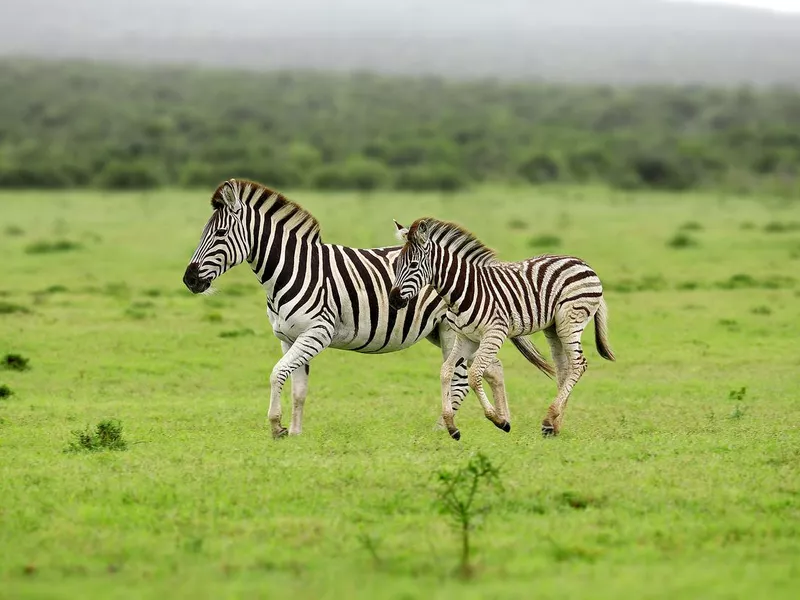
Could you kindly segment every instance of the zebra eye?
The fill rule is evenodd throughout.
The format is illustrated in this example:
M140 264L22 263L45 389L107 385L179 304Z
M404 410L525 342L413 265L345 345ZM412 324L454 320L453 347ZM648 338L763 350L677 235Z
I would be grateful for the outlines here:
M227 235L227 229L225 228L220 228L216 230L215 235L218 237L223 237Z
M409 266L410 268L415 269L419 266L419 262L415 260L411 260L413 261L410 261Z

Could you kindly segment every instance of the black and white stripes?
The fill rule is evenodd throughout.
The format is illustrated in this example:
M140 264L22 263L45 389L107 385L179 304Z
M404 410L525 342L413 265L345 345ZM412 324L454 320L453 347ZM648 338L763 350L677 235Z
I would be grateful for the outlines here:
M497 400L497 410L489 402L481 386L484 370L495 358L506 337L517 338L543 330L549 343L556 366L558 394L541 426L545 434L558 434L570 392L586 368L581 345L581 334L591 318L595 318L596 343L601 356L609 360L615 360L607 341L607 312L600 280L595 272L583 261L574 257L545 255L514 263L499 262L493 251L486 247L471 234L456 225L432 219L419 219L407 230L400 231L406 241L396 266L396 279L389 298L393 306L400 307L415 297L423 286L432 285L446 301L451 310L447 318L459 334L451 355L442 367L442 381L451 376L453 366L463 359L471 361L468 376L469 385L478 395L487 417L504 430L510 428L508 409L503 399ZM460 435L453 422L453 412L449 405L449 390L443 387L443 419L453 437Z

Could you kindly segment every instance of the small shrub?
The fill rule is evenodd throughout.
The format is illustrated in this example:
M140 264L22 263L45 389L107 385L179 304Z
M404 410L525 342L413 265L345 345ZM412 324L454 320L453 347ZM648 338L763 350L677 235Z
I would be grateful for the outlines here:
M755 225L752 221L747 221L742 223L741 222L740 229L745 230L751 230L755 229Z
M750 288L757 287L758 283L753 277L748 274L743 274L739 273L732 276L726 281L718 283L718 287L725 289L729 289Z
M11 397L15 393L6 385L0 385L0 399L6 399Z
M739 420L745 416L746 411L746 407L744 407L737 405L729 415L729 419L734 420Z
M670 239L667 243L668 246L674 248L678 249L682 248L686 248L698 245L698 242L693 238L687 234L679 232Z
M71 432L75 439L70 442L64 452L72 453L83 452L94 452L106 450L115 451L127 450L127 444L122 435L122 425L120 421L114 420L104 420L97 424L93 431L88 425L84 431L76 430Z
M738 390L731 390L728 397L730 401L731 400L739 401L739 402L743 401L746 395L746 387L743 387Z
M507 225L509 229L514 230L524 230L528 228L528 223L520 218L512 218Z
M17 371L25 371L30 369L29 363L29 359L17 354L7 354L0 365L0 368Z
M145 296L153 298L159 297L162 295L162 291L160 289L154 288L150 288L152 289L145 290L143 293Z
M80 243L68 240L64 240L50 241L44 240L42 241L35 242L25 247L25 252L29 254L41 254L60 253L80 250L82 247Z
M478 526L480 518L489 511L488 503L481 506L476 505L476 497L479 489L482 485L494 491L502 491L499 471L484 454L478 453L463 467L453 470L438 471L437 478L440 488L437 494L442 513L450 517L451 524L461 537L461 548L459 564L459 574L466 579L474 573L471 561L471 545L470 534Z
M213 312L206 315L205 314L204 320L213 323L218 323L223 321L223 315L217 312Z
M688 221L681 225L680 230L685 231L701 231L705 228L698 222L694 221Z
M772 221L774 222L767 223L764 227L764 231L767 233L785 233L800 230L800 222L784 222Z
M528 246L534 248L554 248L560 246L562 242L561 238L555 235L549 234L543 234L541 235L535 236L529 239Z
M39 295L48 295L68 292L68 288L62 285L52 285L36 293Z
M27 314L32 313L30 309L24 306L16 304L3 301L0 301L0 315L16 314Z
M255 335L255 331L248 328L244 329L220 332L219 337L224 338L233 338L249 336Z
M752 314L767 316L772 314L772 310L767 306L762 305L754 308L751 311Z
M5 228L4 232L6 236L11 237L19 237L24 235L24 230L17 226L13 225L10 225Z
M601 500L592 496L582 494L570 491L566 491L560 495L559 499L562 504L576 510L583 510L591 506L597 506L602 504Z

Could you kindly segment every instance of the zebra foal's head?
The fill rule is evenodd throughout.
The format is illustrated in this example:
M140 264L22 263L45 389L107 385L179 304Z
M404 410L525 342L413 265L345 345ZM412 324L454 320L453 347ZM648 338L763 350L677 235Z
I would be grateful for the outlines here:
M426 219L418 219L407 229L395 221L396 235L405 243L395 264L395 280L389 295L389 304L396 309L403 309L410 300L416 297L424 286L431 283L432 273L428 224Z
M215 192L212 198L213 213L203 230L202 236L183 277L183 282L190 291L195 294L205 292L211 287L212 281L233 267L244 261L249 253L250 242L248 232L244 222L244 209L236 180L230 180L221 185Z

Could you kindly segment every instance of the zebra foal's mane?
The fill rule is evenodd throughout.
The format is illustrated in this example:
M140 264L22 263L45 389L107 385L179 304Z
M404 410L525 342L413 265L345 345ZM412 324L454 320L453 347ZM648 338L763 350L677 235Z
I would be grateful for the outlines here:
M300 220L310 225L309 233L320 236L320 224L314 216L300 205L288 199L280 193L275 191L260 183L244 179L231 179L219 185L212 196L211 204L214 209L224 208L226 195L231 193L231 188L237 199L243 203L263 211L271 210L275 212L285 210L285 216L296 217Z
M415 220L409 228L407 237L411 240L417 239L417 233L420 226L423 222L427 227L429 239L439 245L450 249L457 254L470 257L470 261L485 264L497 262L496 252L478 239L474 234L457 224L427 217Z

